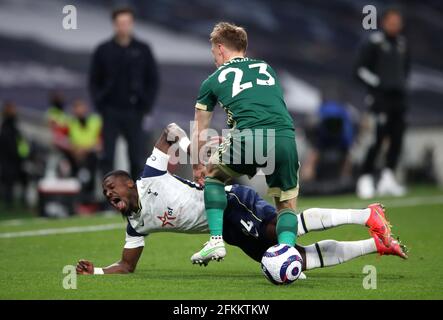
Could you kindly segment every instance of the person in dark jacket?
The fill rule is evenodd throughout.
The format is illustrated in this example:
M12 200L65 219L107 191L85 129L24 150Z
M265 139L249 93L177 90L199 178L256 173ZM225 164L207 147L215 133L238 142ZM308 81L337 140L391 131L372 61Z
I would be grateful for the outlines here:
M115 143L119 134L123 135L128 145L130 165L130 170L133 177L137 177L141 170L140 163L141 152L142 122L143 116L151 112L158 89L159 78L157 65L148 45L135 38L133 34L134 22L134 12L128 8L122 8L114 11L112 15L114 30L114 36L109 40L99 45L93 54L90 70L89 79L90 94L97 110L103 118L103 134L104 150L102 162L102 172L108 172L113 169L113 162L115 150Z
M375 120L375 138L367 153L363 163L362 173L357 183L357 196L367 199L374 197L376 193L380 195L387 195L400 196L405 194L405 188L396 181L394 174L401 152L403 137L405 129L405 120L407 108L406 103L406 83L410 68L410 55L407 41L405 36L401 34L403 27L403 20L401 12L397 9L391 8L384 12L381 22L383 31L372 33L367 41L361 47L355 68L355 73L358 78L368 89L368 95L366 99L370 112ZM386 139L389 139L389 147L386 154L385 165L376 187L374 181L374 173L376 160Z
M0 144L1 148L0 157L0 192L1 200L10 208L13 204L13 191L15 184L19 183L22 187L22 196L24 199L24 192L27 181L27 176L24 169L24 162L29 154L29 145L19 131L17 123L17 114L16 105L11 102L5 102L2 109L2 121L0 129Z

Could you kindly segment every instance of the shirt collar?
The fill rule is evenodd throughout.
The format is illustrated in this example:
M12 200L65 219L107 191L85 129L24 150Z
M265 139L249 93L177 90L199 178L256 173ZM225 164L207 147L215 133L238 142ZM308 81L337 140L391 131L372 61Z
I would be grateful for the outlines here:
M236 59L244 59L247 57L245 56L235 56L231 58L228 62L228 63Z

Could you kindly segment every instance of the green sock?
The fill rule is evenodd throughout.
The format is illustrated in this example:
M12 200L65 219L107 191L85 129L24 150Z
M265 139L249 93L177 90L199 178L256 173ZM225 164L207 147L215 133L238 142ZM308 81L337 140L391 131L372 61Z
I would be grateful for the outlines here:
M286 244L292 246L294 246L296 242L298 225L298 220L296 214L293 210L289 209L282 209L279 213L277 220L276 230L279 244Z
M204 200L209 228L211 236L221 236L223 233L223 217L224 211L227 205L227 200L225 191L224 187L225 187L224 183L216 179L212 178L206 178L205 181L204 196Z

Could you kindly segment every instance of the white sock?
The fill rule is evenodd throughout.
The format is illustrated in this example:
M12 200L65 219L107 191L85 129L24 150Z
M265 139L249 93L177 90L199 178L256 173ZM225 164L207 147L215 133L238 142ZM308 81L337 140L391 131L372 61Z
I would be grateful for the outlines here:
M334 227L347 224L352 224L365 225L370 215L371 211L369 208L361 209L332 209L310 208L298 215L298 236L302 235L311 231L323 230Z
M332 266L346 262L357 257L377 252L376 244L373 238L357 241L345 241L341 242L333 240L326 240L315 243L315 244L304 247L306 254L306 269L308 270L323 267Z

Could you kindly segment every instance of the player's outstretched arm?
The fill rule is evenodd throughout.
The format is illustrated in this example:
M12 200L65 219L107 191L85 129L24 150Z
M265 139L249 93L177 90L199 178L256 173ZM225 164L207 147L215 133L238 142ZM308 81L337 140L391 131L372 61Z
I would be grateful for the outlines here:
M199 184L204 185L204 180L206 173L206 168L201 161L200 156L200 152L207 141L207 130L209 127L212 117L212 112L200 110L196 108L195 113L194 126L191 138L191 157L193 165L193 171L194 181L198 182Z
M155 147L167 155L169 147L175 143L179 143L180 147L186 152L189 153L189 148L190 142L185 131L179 126L175 123L170 123L164 128L162 133L155 145Z
M77 264L76 269L77 274L89 275L96 274L126 274L134 272L139 259L142 253L144 246L130 249L125 248L124 247L121 260L107 267L103 268L98 268L94 267L93 263L87 260L79 260Z

